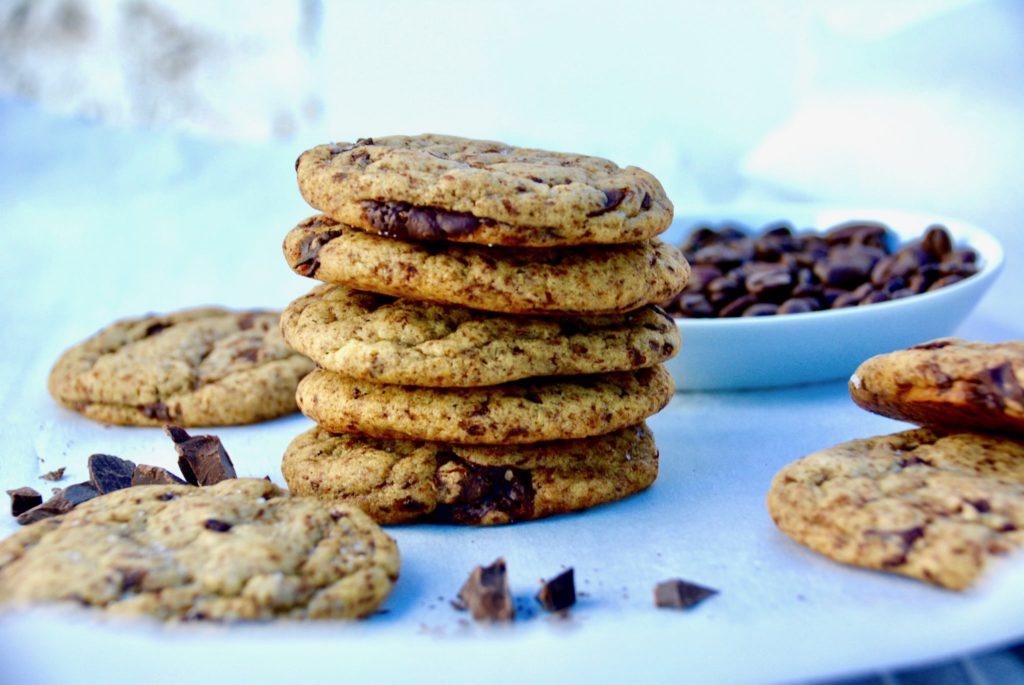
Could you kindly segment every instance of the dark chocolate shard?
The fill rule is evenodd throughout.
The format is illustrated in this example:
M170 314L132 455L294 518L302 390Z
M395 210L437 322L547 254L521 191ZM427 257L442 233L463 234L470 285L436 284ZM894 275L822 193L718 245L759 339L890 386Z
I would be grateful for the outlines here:
M654 591L655 605L660 608L674 608L687 609L718 593L717 590L694 583L680 579L670 579L657 584Z
M43 519L65 514L81 503L98 496L99 492L88 482L82 482L63 489L55 489L53 496L44 502L18 515L17 522L23 526Z
M233 526L233 524L220 520L211 518L204 521L204 528L205 528L214 532L228 532Z
M183 429L177 426L168 425L163 429L175 443L175 448L179 455L178 463L183 475L189 484L202 486L211 485L226 479L236 478L236 473L232 463L219 438L211 435L191 436Z
M42 497L40 493L32 488L26 486L11 490L7 490L7 494L11 497L11 515L16 517L25 512L43 503Z
M163 485L187 485L187 482L165 469L157 466L145 465L140 465L135 466L131 480L131 486L160 484Z
M56 469L46 473L40 476L40 479L51 481L58 481L63 479L66 467L60 467Z
M469 610L475 621L502 622L509 622L515 619L515 609L508 585L505 560L499 557L491 565L484 567L476 566L458 593L459 601Z
M133 462L112 455L100 454L93 454L88 459L88 469L91 483L100 494L104 494L131 486L135 466Z
M621 204L627 194L627 190L615 188L616 189L606 189L603 191L605 196L604 204L602 208L593 212L588 213L587 217L595 217L609 212L613 210Z
M570 567L553 578L545 582L536 596L537 600L546 611L552 612L565 610L576 603L576 594L574 580L574 571Z
M143 337L149 337L157 334L171 326L172 325L164 322L157 321L151 324L146 328L144 332Z
M330 230L306 236L299 244L299 259L293 266L293 270L300 275L308 277L314 277L320 266L319 255L322 248L332 240L342 235L342 231Z

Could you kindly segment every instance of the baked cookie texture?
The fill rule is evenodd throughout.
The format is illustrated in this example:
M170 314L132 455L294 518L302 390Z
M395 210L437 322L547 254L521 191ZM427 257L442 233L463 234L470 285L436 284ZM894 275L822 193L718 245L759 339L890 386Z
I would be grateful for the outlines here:
M638 423L663 408L670 400L674 391L672 376L660 365L636 371L564 378L532 379L483 388L432 388L386 385L356 380L318 368L301 381L295 395L302 413L333 433L359 433L370 437L422 440L468 444L522 444L552 440L582 438L608 433Z
M326 282L398 297L460 305L482 310L520 314L619 313L668 300L683 289L691 269L678 249L659 240L645 240L624 245L539 249L493 248L444 243L406 241L380 236L339 223L323 215L304 220L285 237L283 249L287 262L296 273Z
M300 379L315 367L311 361L287 348L279 330L279 313L264 311L235 312L217 308L195 308L165 315L152 315L117 322L63 353L52 369L48 383L50 394L61 404L99 422L123 425L156 426L172 423L185 426L203 426L241 424L274 418L296 411L294 393Z
M775 476L767 500L769 512L780 529L796 541L836 561L903 574L958 591L974 584L991 560L1024 545L1024 442L988 434L918 429L887 436L856 440L817 452L787 466Z
M299 189L308 203L336 220L375 233L403 239L440 240L491 245L540 247L641 241L661 233L671 224L674 209L657 178L637 167L622 168L602 158L510 146L503 143L429 134L416 136L389 136L317 146L303 153L296 162Z
M291 496L266 480L234 479L203 488L178 485L139 486L113 492L81 504L66 515L34 523L0 542L0 603L7 605L71 602L119 615L144 615L166 620L255 620L282 617L298 619L356 618L371 614L388 594L400 571L396 543L356 506Z
M492 314L459 306L435 304L358 291L341 286L321 285L286 308L280 322L286 343L321 366L351 378L389 384L401 384L434 387L465 387L495 385L528 377L603 373L648 367L674 356L681 345L676 321L654 304L623 315L596 317L533 317Z
M515 523L583 509L624 498L648 487L658 475L658 454L650 430L642 423L599 437L524 445L463 445L404 440L385 440L356 435L335 435L317 426L293 439L284 456L282 470L292 492L357 505L382 525L419 521L479 525Z
M1024 341L993 343L973 342L952 338L943 338L903 350L876 356L864 362L854 373L849 384L851 396L858 405L872 412L913 423L1009 433L1024 437Z

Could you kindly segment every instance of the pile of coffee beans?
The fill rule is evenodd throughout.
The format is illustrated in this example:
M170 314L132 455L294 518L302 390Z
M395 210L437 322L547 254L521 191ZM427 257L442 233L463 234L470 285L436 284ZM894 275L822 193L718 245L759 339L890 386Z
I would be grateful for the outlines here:
M978 272L977 255L972 249L955 249L947 228L937 225L927 228L922 237L891 251L892 233L883 223L853 222L836 226L822 233L814 231L796 233L789 224L774 224L753 235L732 226L697 228L680 246L692 268L691 280L682 293L662 306L677 317L702 318L791 314L871 304L910 296L953 284Z

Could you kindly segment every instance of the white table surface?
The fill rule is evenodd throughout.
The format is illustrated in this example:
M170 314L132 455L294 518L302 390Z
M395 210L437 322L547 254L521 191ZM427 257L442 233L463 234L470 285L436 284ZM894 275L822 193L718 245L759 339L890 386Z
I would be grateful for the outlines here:
M402 575L382 614L356 624L161 627L143 623L105 623L91 616L44 612L0 618L0 682L139 682L254 682L304 677L313 682L535 680L558 682L758 682L835 677L923 664L1024 639L1024 565L1019 557L997 566L984 584L958 595L908 579L840 566L799 547L776 531L763 506L768 483L777 469L800 456L840 441L898 430L906 426L856 409L841 382L759 392L680 395L650 423L662 452L662 473L652 489L625 502L534 523L488 529L429 526L391 528L403 555ZM49 486L37 476L61 465L69 470L63 485L83 480L87 455L98 451L173 468L176 454L159 429L101 427L59 407L45 393L49 367L63 349L119 317L209 303L238 307L281 307L314 285L290 273L279 250L288 228L311 213L296 191L292 163L301 147L224 145L106 129L37 116L26 107L9 103L0 107L0 399L0 488ZM473 624L448 605L471 568L504 555L522 616L512 627L490 628ZM255 426L216 429L242 475L281 479L279 460L286 443L312 423L299 415ZM532 598L540 578L552 576L565 566L574 566L580 599L567 621L539 613ZM651 594L655 582L677 576L715 587L721 593L688 612L654 609ZM1024 325L1006 309L989 306L971 316L956 333L974 339L1024 338ZM0 516L0 535L15 531L14 520Z

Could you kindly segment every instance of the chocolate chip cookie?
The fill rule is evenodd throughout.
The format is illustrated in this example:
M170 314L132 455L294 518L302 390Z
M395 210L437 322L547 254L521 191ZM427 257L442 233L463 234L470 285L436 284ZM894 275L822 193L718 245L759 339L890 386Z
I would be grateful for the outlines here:
M157 426L172 423L187 426L244 424L278 417L296 411L294 393L300 379L314 367L313 363L287 347L279 331L279 313L262 311L236 312L215 308L198 308L165 315L153 315L116 322L65 352L52 368L48 385L51 395L61 404L99 422L123 425Z
M232 479L204 488L182 485L151 485L123 489L83 503L65 515L31 524L0 543L0 603L10 605L64 602L98 608L117 615L144 615L166 620L247 620L283 617L302 619L354 618L371 614L388 594L399 573L399 558L396 543L357 507L305 497L292 497L266 480Z
M655 365L676 354L680 346L679 333L674 320L654 304L623 315L595 317L520 317L483 312L462 307L427 303L353 290L342 286L322 285L292 303L283 313L281 326L287 344L315 361L322 367L353 378L381 383L441 387L463 387L493 385L534 376L570 375L630 370Z
M658 453L649 429L642 423L599 437L516 446L461 445L403 440L384 440L355 435L334 435L317 426L295 438L285 453L282 470L293 493L356 504L381 524L407 523L415 520L476 525L506 524L584 509L623 498L647 488L657 477Z
M837 561L907 575L958 591L969 586L981 575L989 561L1024 545L1024 442L995 435L920 429L891 435L852 441L812 454L788 466L775 476L768 497L768 510L780 529L798 542Z
M300 191L308 203L336 220L372 232L401 239L464 242L488 245L543 247L603 243L624 243L644 240L663 232L672 221L673 208L658 180L638 167L621 168L608 160L588 156L514 147L501 143L438 135L380 137L318 146L303 153L296 163Z
M993 343L972 342L951 338L945 338L871 358L863 363L849 380L850 393L856 403L867 410L893 418L920 424L1000 432L1024 435L1024 341Z
M301 411L325 429L337 433L359 433L373 437L450 442L460 444L518 444L601 435L635 424L663 408L672 397L674 387L671 375L660 365L636 371L561 378L531 379L482 388L430 388L388 385L356 380L318 368L300 382L296 396Z
M626 245L539 249L492 248L439 243L402 241L376 235L339 223L322 215L303 221L286 236L283 247L286 261L297 274L327 282L398 297L462 305L480 310L524 314L585 313L589 314L620 313L669 299L684 287L691 270L677 249L659 240L648 240Z

